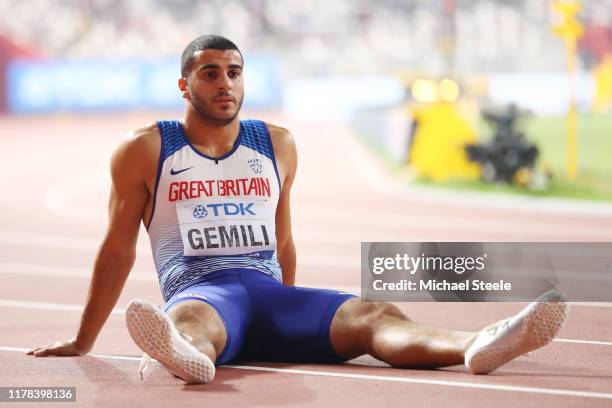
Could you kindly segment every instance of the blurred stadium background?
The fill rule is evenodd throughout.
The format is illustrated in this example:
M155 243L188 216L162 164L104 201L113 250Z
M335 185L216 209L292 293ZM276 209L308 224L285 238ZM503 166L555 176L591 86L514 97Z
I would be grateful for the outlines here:
M112 361L99 358L33 360L21 351L75 335L97 249L106 230L110 156L126 133L156 119L181 118L183 106L176 84L180 71L180 53L192 39L204 33L223 34L236 42L245 56L245 118L259 118L291 129L300 152L298 176L292 190L292 225L298 254L297 283L302 286L333 288L359 294L361 287L361 242L473 242L571 242L612 242L612 1L583 0L579 11L567 3L567 21L544 0L0 0L0 184L3 194L0 203L0 384L17 386L76 385L82 406L118 406L117 401L128 401L133 406L251 406L371 406L406 406L405 394L418 406L466 406L564 406L603 406L611 400L575 399L571 393L610 398L610 304L575 306L562 335L563 340L491 377L462 377L460 368L430 371L389 372L368 359L332 371L352 377L342 380L331 377L268 375L261 371L218 370L219 382L185 392L170 375L142 383L136 373L138 350L126 331L122 309L134 297L162 302L147 235L140 233L135 264L115 309L95 345L94 352L122 358ZM521 307L517 303L402 303L397 305L415 320L459 330L477 330ZM611 269L606 260L576 247L558 267L562 273L568 265L581 265L580 284L592 276L591 264ZM567 43L551 27L558 26L577 37L575 81L569 76ZM572 98L576 107L577 149L568 149L567 126ZM356 380L366 373L403 378L407 383ZM476 158L493 153L493 161L481 165L468 161L467 145ZM577 175L569 173L568 152L577 154ZM508 392L514 386L540 391L540 395ZM444 383L483 388L437 387ZM607 289L598 282L596 293ZM504 394L493 392L495 383Z
M176 89L180 52L191 39L203 33L218 33L234 40L246 55L246 111L269 112L309 123L349 123L356 137L391 168L395 175L406 184L536 195L612 200L612 25L612 7L608 0L583 0L575 18L583 28L578 40L575 82L567 75L567 49L552 28L559 18L547 0L379 0L213 0L209 1L107 0L1 0L0 9L0 125L12 119L32 121L72 114L111 116L123 112L143 112L151 116L179 112L183 104ZM513 135L526 135L515 152L497 159L516 162L505 182L499 182L499 174L468 160L464 146L493 143L496 128L490 123L497 123ZM572 94L577 108L577 148L567 146L566 125ZM531 162L521 155L521 147L534 145L538 152ZM577 177L568 172L568 154L577 156ZM510 130L511 106L517 107L517 127ZM486 122L482 112L496 119Z

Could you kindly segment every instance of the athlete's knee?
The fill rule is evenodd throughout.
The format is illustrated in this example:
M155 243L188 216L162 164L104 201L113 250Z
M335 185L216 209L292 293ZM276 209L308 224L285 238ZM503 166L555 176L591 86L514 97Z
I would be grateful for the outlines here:
M393 304L384 302L377 302L373 304L371 313L370 314L370 319L377 321L384 318L398 318L404 320L409 320L398 307Z
M351 326L361 329L372 329L383 321L390 319L399 319L407 321L410 320L396 306L390 303L382 302L367 302L357 299L346 303L339 310L339 317Z
M225 338L226 334L224 325L216 310L211 306L203 302L195 300L190 300L179 303L170 310L169 315L176 327L180 330L191 332L197 330L210 339L214 339Z
M331 336L333 346L338 353L349 358L353 358L359 355L372 352L372 345L375 334L384 323L392 321L396 319L408 320L397 307L389 303L375 302L365 302L359 299L353 299L344 303L338 310L332 324Z
M203 320L203 314L206 313L205 305L201 302L193 300L187 300L177 304L170 310L168 314L175 324L179 324L183 323L200 321Z

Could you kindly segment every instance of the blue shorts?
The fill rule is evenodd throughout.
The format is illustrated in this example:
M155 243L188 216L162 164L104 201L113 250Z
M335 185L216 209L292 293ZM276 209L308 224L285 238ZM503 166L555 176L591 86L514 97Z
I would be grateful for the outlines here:
M176 294L166 302L163 309L166 313L179 302L190 300L201 300L211 305L219 314L225 326L227 337L225 348L217 360L216 364L223 364L232 361L272 361L326 363L337 363L347 360L333 351L330 338L330 328L333 317L342 303L356 296L343 292L330 290L285 286L270 276L255 270L234 269L211 273L205 282L199 283Z

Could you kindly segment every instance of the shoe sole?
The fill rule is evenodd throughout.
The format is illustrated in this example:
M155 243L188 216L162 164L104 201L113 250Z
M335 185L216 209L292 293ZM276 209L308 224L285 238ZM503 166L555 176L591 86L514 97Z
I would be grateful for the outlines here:
M126 311L126 321L129 332L136 344L147 354L158 361L169 371L189 383L206 383L212 380L215 374L215 367L212 361L205 355L195 356L176 350L173 344L171 323L168 317L152 305L141 301L132 301Z
M474 374L488 374L513 359L543 346L552 341L561 328L568 314L568 306L559 295L553 294L542 299L537 303L526 317L520 334L516 340L512 343L484 348L474 354L470 360L468 370Z

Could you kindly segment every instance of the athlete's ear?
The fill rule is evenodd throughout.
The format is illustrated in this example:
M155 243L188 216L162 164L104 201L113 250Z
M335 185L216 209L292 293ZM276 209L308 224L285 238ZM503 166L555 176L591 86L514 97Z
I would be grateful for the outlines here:
M189 99L190 95L188 86L186 78L179 78L178 81L178 86L181 92L181 94L182 98Z

